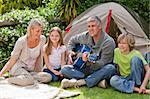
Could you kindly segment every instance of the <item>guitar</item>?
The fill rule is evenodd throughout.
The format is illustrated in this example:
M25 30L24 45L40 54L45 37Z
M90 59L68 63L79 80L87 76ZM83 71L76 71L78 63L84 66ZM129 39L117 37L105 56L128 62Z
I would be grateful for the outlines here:
M89 62L93 62L94 63L97 59L97 55L95 54L89 54L92 52L91 48L84 44L77 44L75 48L74 49L75 52L77 53L75 57L74 55L72 58L74 62L73 65L73 66L78 68L81 69L83 68L81 67L83 67L85 63L82 59L82 55L83 53L87 53L88 54L87 58L88 56L88 60Z

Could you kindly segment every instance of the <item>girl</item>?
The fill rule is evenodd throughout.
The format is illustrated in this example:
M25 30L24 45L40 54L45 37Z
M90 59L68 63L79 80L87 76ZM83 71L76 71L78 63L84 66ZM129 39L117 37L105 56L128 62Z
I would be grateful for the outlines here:
M58 81L62 76L62 75L59 70L61 69L61 68L65 63L65 54L66 48L63 44L63 39L61 29L57 27L53 27L50 31L49 33L48 42L45 44L44 49L44 60L47 68L42 71L49 73L50 73L52 77L52 81Z
M117 64L119 70L119 74L121 75L116 75L111 78L110 82L111 86L120 91L128 93L133 93L133 91L140 93L145 93L150 94L150 90L149 90L145 88L149 78L150 78L150 68L140 52L134 49L135 40L134 39L132 35L128 34L121 34L118 38L118 48L115 49L114 54L114 63ZM146 70L146 75L145 73Z

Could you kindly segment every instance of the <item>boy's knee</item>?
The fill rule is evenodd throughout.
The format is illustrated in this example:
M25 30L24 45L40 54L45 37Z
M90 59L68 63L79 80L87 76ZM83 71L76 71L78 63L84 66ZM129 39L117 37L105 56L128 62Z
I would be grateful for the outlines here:
M135 56L132 58L130 65L131 63L132 71L140 68L144 68L142 67L144 66L142 61L139 57Z
M138 63L142 61L139 57L135 56L134 56L131 61L131 63Z
M109 63L106 67L107 70L113 72L111 71L116 72L116 69L114 65L110 64Z

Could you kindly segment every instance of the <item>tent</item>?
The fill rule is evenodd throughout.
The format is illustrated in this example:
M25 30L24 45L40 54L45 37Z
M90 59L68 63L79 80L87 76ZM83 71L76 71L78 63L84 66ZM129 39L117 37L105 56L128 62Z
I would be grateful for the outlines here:
M103 27L103 31L107 31L108 34L113 37L115 41L120 33L129 33L133 35L136 41L136 45L135 43L136 48L142 52L142 53L146 52L150 52L150 44L149 35L150 37L149 30L149 24L146 23L142 18L138 16L138 14L133 11L125 6L112 2L108 2L108 3L99 4L92 7L88 9L84 12L82 13L73 20L72 23L69 24L66 29L67 32L64 38L64 43L67 44L67 43L71 37L80 33L87 32L87 25L86 21L88 17L93 16L98 16L102 21Z

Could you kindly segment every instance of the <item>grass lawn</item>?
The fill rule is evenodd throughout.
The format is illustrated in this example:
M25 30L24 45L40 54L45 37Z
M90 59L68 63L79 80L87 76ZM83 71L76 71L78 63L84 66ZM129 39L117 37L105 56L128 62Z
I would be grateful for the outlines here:
M110 87L106 89L104 89L97 87L89 88L85 86L78 88L69 88L65 90L68 90L81 92L81 95L75 97L69 98L67 99L150 99L150 95L138 94L137 93L129 94L119 92ZM60 82L52 82L48 85L50 85L58 87L60 86Z

